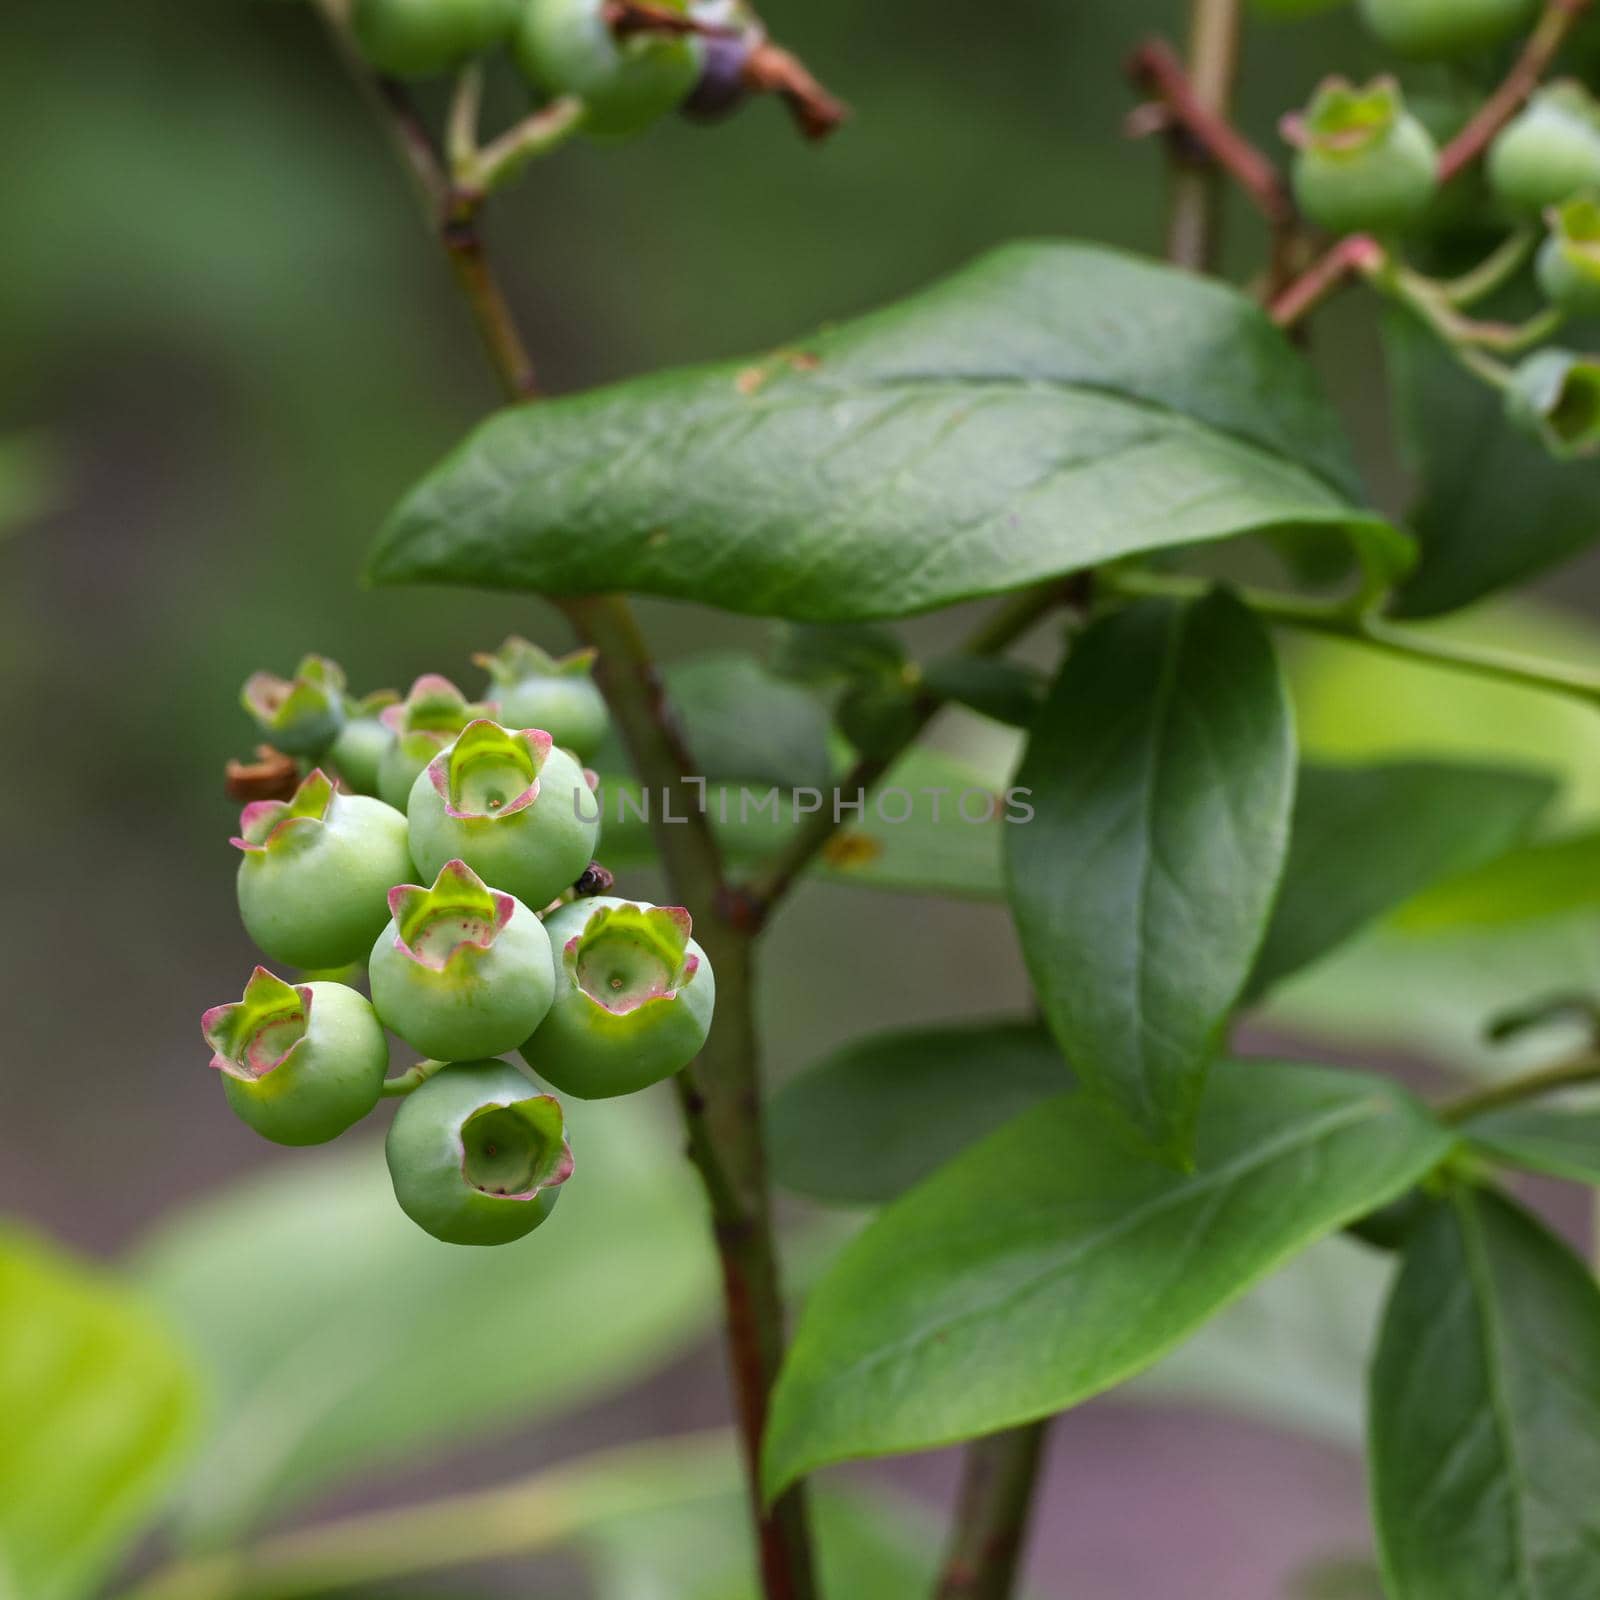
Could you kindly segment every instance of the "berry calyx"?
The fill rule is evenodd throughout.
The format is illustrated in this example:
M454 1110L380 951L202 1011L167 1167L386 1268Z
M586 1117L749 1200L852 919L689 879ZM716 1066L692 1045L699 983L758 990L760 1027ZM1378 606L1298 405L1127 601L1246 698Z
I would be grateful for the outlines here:
M1585 315L1600 313L1600 201L1587 195L1552 210L1549 218L1550 234L1541 249L1537 263L1537 274L1542 290L1553 305L1570 314Z
M328 761L335 769L344 787L355 793L377 796L379 763L393 736L382 720L382 713L400 702L395 690L379 690L359 700L346 699L346 721L328 753Z
M360 993L335 982L312 982L293 987L258 965L247 984L241 1001L214 1007L202 1017L202 1033L214 1053L211 1064L221 1075L226 1096L234 1113L264 1137L281 1144L299 1146L330 1141L369 1113L379 1101L388 1062L388 1044L373 1008Z
M602 140L619 140L635 135L686 100L699 77L700 43L691 36L663 31L640 30L619 37L608 22L606 0L527 0L512 46L516 61L533 84L551 97L573 95L585 102L583 132ZM687 12L686 0L660 0L665 9Z
M1509 420L1539 439L1554 456L1567 459L1600 455L1600 361L1565 350L1545 349L1527 358L1516 370L1505 401Z
M1426 59L1449 59L1498 44L1532 22L1539 0L1360 0L1360 10L1366 26L1386 47L1403 56Z
M413 784L408 807L412 851L421 872L435 875L449 860L461 859L488 882L535 908L546 906L582 876L594 856L599 832L599 808L584 770L541 729L510 730L486 719L472 722L446 751L437 756Z
M379 762L377 794L393 807L404 811L417 776L473 721L496 716L499 708L494 702L469 702L452 681L434 673L417 678L404 700L382 711L382 720L390 735Z
M553 1096L538 1093L520 1071L502 1060L451 1063L431 1077L403 1101L387 1135L386 1156L396 1198L403 1211L424 1230L444 1242L467 1245L499 1245L522 1237L545 1221L574 1166L560 1106Z
M592 677L597 652L588 648L557 658L516 635L508 638L497 652L476 654L474 662L489 673L500 720L509 727L545 729L556 744L585 761L592 759L606 737L610 723L605 701Z
M1489 152L1487 170L1493 192L1509 206L1525 212L1541 212L1587 190L1600 188L1600 104L1580 82L1565 79L1540 91L1496 139Z
M1394 232L1419 220L1437 191L1438 148L1420 121L1406 110L1397 82L1386 77L1360 89L1341 79L1329 79L1321 86L1304 116L1285 119L1284 135L1298 150L1292 177L1296 198L1306 217L1331 233Z
M404 79L438 75L506 40L517 23L518 0L354 0L351 16L351 29L364 56L381 72Z
M550 940L541 921L516 898L489 888L463 861L453 859L442 867L431 888L403 884L389 892L392 919L373 947L369 970L374 1007L383 1023L426 1057L451 1061L502 1054L523 1044L547 1013L555 990Z
M302 781L290 801L258 801L243 808L239 834L230 841L243 853L236 882L243 925L257 945L272 959L306 969L339 967L364 957L388 916L387 891L413 876L405 816L374 798L339 793L325 773L317 768Z
M336 663L312 653L301 660L292 679L284 679L267 672L254 673L241 690L241 703L274 747L290 755L317 756L330 748L345 722L345 676Z
M699 1053L709 1032L715 1004L715 981L709 961L691 935L692 923L687 910L599 897L565 906L547 919L545 929L557 951L555 998L548 1015L523 1047L524 1060L545 1080L580 1099L604 1098L638 1091L681 1070Z

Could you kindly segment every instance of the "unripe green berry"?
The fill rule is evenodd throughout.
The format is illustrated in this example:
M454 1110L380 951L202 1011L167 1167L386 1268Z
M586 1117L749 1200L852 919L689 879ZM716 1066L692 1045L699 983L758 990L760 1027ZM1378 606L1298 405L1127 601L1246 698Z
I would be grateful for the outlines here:
M528 0L512 45L516 61L534 85L550 96L575 95L585 102L584 132L595 138L614 140L637 134L681 103L696 85L700 54L696 40L680 35L643 31L618 39L606 21L603 0ZM664 0L672 10L686 11L684 0Z
M502 1060L453 1063L437 1072L404 1100L392 1124L386 1144L387 1161L397 1201L408 1216L433 1237L455 1244L490 1245L510 1242L532 1231L548 1216L573 1166L559 1103L551 1096L538 1094L519 1070Z
M550 940L541 921L516 898L488 888L462 861L446 862L431 888L405 884L390 891L389 903L393 916L373 947L369 968L373 1003L382 1022L425 1057L450 1061L500 1054L520 1047L548 1012L555 988Z
M1394 232L1415 223L1427 209L1437 190L1438 150L1423 124L1406 110L1396 82L1383 78L1360 90L1337 78L1323 83L1304 117L1287 119L1284 133L1298 148L1293 177L1296 199L1307 218L1331 233Z
M1569 80L1551 85L1534 96L1525 110L1504 129L1490 149L1486 167L1495 194L1513 209L1538 213L1591 189L1600 188L1600 105L1582 84Z
M1572 315L1600 315L1600 204L1594 197L1582 197L1552 211L1550 218L1550 234L1541 249L1537 263L1537 274L1542 290L1553 305Z
M345 721L345 676L337 664L321 656L308 655L301 660L293 679L286 680L265 672L254 673L241 690L241 704L254 719L263 734L279 750L287 754L316 757L326 751L337 737Z
M517 22L519 0L354 0L351 15L352 31L365 57L382 73L405 79L441 74L506 40Z
M473 659L490 674L492 692L499 707L499 720L508 727L544 729L558 746L570 751L584 762L592 759L604 741L610 725L605 701L592 677L596 651L581 650L557 659L520 637L512 636L494 654L482 653Z
M336 967L364 958L388 916L387 892L413 876L405 816L374 798L339 793L320 768L305 777L291 801L264 801L245 806L234 845L243 852L237 879L238 904L247 933L270 958L305 969Z
M709 1034L715 1003L715 980L705 953L691 937L690 913L681 908L656 907L598 896L563 907L548 918L546 928L556 952L556 995L547 1017L523 1047L523 1056L539 1075L562 1091L587 1100L634 1092L674 1074L695 1058Z
M353 792L371 796L378 796L378 772L381 759L394 736L382 721L382 713L399 702L399 695L393 690L380 690L360 700L346 700L346 722L328 753L328 761L335 769L344 787Z
M1555 457L1567 459L1600 455L1600 361L1560 349L1545 349L1527 358L1517 369L1506 398L1507 415L1515 425L1538 438Z
M509 730L487 720L475 721L415 780L408 806L411 846L419 870L432 876L454 858L465 862L486 881L537 909L544 907L576 882L593 858L599 833L599 807L583 769L541 730Z
M330 1141L369 1113L379 1100L388 1062L387 1040L372 1006L358 992L334 982L312 982L293 987L259 966L246 986L242 1001L211 1008L202 1017L202 1028L233 1112L264 1137L284 1145L309 1145Z
M378 780L380 797L397 809L404 811L417 776L473 721L496 716L499 707L493 702L470 702L450 680L434 673L417 678L404 700L384 711L382 719L391 736L380 758Z
M1540 0L1360 0L1361 14L1368 28L1386 47L1403 56L1427 59L1446 59L1496 45L1531 23Z

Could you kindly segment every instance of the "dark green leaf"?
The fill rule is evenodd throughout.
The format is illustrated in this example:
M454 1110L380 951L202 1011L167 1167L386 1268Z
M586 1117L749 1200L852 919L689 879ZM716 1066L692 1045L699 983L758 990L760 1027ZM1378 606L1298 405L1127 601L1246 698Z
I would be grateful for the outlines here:
M1015 662L975 656L953 655L928 663L923 672L926 687L941 698L964 706L1003 723L1024 728L1031 726L1043 702L1047 684L1043 676L1035 670Z
M770 672L752 657L734 652L696 657L673 665L666 674L672 703L682 721L698 774L717 781L821 787L828 785L832 769L828 739L828 717L822 704L808 692Z
M784 1086L768 1108L773 1162L778 1181L793 1189L829 1201L874 1205L893 1198L1026 1108L1071 1088L1071 1076L1053 1039L1041 1025L1024 1022L993 1022L883 1033L844 1047Z
M1308 965L1371 922L1439 880L1489 862L1521 840L1556 793L1553 781L1529 772L1431 762L1406 762L1359 767L1304 765L1301 771L1282 889L1250 982L1250 994L1260 995L1284 977Z
M17 1600L72 1600L93 1591L158 1503L192 1441L197 1407L197 1379L170 1333L131 1290L104 1272L84 1266L40 1240L8 1230L0 1236L0 1595Z
M1409 316L1397 313L1388 320L1385 333L1391 372L1421 478L1421 495L1409 518L1421 545L1420 563L1400 591L1400 611L1416 616L1452 611L1564 561L1600 537L1600 464L1554 460L1539 442L1507 424L1501 397L1461 371L1434 337Z
M769 666L778 675L806 683L823 684L855 679L900 678L908 661L904 648L894 631L870 624L778 624Z
M440 1245L412 1225L395 1205L380 1147L365 1139L275 1161L264 1175L216 1196L166 1226L143 1252L142 1278L207 1361L217 1389L216 1427L181 1505L185 1534L195 1544L229 1539L331 1483L413 1464L427 1453L575 1406L654 1367L700 1330L714 1302L714 1280L697 1187L672 1135L639 1103L567 1104L578 1173L547 1225L517 1244L486 1250Z
M1412 1238L1389 1308L1372 1374L1370 1427L1374 1508L1389 1600L1574 1600L1600 1590L1600 1291L1586 1267L1530 1216L1491 1192L1463 1190L1435 1209Z
M1050 1025L1084 1085L1118 1108L1153 1146L1180 1160L1186 1152L1207 1067L1256 957L1284 863L1295 774L1292 719L1270 640L1257 619L1233 596L1220 591L1193 605L1143 602L1095 624L1076 644L1035 727L1017 783L1032 792L1035 821L1006 829L1011 898L1032 980Z
M1384 1081L1356 1074L1274 1064L1227 1062L1218 1066L1201 1110L1195 1171L1186 1174L1130 1157L1103 1113L1083 1096L1069 1095L1028 1111L896 1202L851 1244L812 1295L778 1386L766 1446L764 1481L769 1494L814 1468L844 1459L931 1448L1060 1411L1135 1375L1300 1249L1411 1187L1450 1150L1451 1140L1410 1097Z
M1511 1165L1582 1183L1600 1185L1600 1111L1572 1111L1539 1106L1517 1106L1488 1113L1465 1124L1463 1132L1480 1152Z
M371 558L376 582L446 582L560 595L629 590L694 600L740 612L835 622L911 615L969 597L1001 593L1132 553L1290 528L1344 528L1377 564L1398 570L1409 560L1409 539L1362 509L1335 418L1302 360L1249 299L1217 284L1100 248L1038 243L1001 250L927 293L754 364L689 369L501 414L479 429L404 501Z

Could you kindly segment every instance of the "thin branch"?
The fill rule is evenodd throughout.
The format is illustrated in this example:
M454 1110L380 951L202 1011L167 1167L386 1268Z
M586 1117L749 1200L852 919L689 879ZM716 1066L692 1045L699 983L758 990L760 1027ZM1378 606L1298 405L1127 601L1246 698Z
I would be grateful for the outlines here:
M1272 301L1268 312L1279 328L1292 328L1360 273L1373 269L1387 258L1382 245L1370 235L1356 234L1341 239Z
M1214 265L1224 195L1217 168L1206 158L1187 153L1175 145L1175 175L1170 212L1167 255L1174 264L1202 273ZM1238 72L1243 0L1192 0L1188 76L1197 106L1221 119L1226 118Z
M1439 168L1440 182L1449 182L1477 160L1521 108L1548 72L1581 16L1590 9L1593 0L1548 0L1543 13L1514 66L1492 96L1441 153Z
M1435 1114L1447 1124L1457 1125L1489 1112L1514 1106L1568 1089L1600 1082L1600 1056L1589 1054L1572 1061L1531 1073L1460 1096L1435 1108Z
M1049 1418L969 1443L963 1456L963 1476L951 1540L935 1600L1009 1600L1016 1589L1044 1445L1050 1423Z

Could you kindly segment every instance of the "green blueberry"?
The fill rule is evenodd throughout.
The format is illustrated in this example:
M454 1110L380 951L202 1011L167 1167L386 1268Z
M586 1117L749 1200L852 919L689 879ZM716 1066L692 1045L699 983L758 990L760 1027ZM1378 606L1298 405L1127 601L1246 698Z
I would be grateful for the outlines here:
M1562 349L1545 349L1527 358L1517 369L1506 398L1507 414L1512 423L1540 440L1551 454L1564 460L1600 455L1600 361Z
M379 762L378 795L389 804L402 811L407 807L410 791L420 773L474 720L495 716L498 708L493 702L471 703L451 681L434 673L417 678L405 699L381 714L390 735Z
M1580 82L1568 80L1553 84L1536 94L1524 111L1503 130L1490 149L1486 168L1495 194L1516 211L1541 212L1587 190L1600 188L1600 104Z
M684 908L648 906L607 896L573 902L552 914L544 925L556 951L555 999L546 1018L523 1047L522 1056L543 1079L577 1098L598 1099L634 1092L674 1074L695 1058L709 1034L715 1003L715 977L704 952L691 937L691 918Z
M351 16L352 30L365 58L381 72L395 77L414 78L438 75L506 40L517 24L519 0L354 0Z
M541 921L513 896L492 890L461 860L446 862L431 888L405 884L390 891L392 919L374 944L369 966L373 1003L382 1022L425 1057L454 1061L503 1053L521 1046L548 1011L555 988L550 940Z
M1360 10L1366 26L1386 47L1403 56L1426 59L1447 59L1494 46L1532 23L1540 0L1360 0Z
M485 719L471 723L447 750L434 759L413 785L408 806L411 846L419 870L434 875L450 860L461 859L485 880L534 908L543 908L577 881L593 858L599 832L599 808L584 771L541 730L509 730Z
M1570 201L1550 214L1550 234L1541 249L1537 263L1537 274L1542 290L1553 305L1572 315L1600 315L1600 202L1590 195Z
M512 47L517 63L535 86L551 97L573 95L585 101L584 132L601 140L620 140L638 133L683 102L695 86L699 74L700 46L692 37L644 31L619 39L605 21L604 0L527 0ZM686 11L685 0L664 0L673 10Z
M376 1107L389 1061L386 1037L371 1004L356 991L335 982L312 982L293 987L258 965L247 984L242 1001L214 1007L204 1014L201 1026L233 1112L265 1138L281 1144L298 1146L322 1143L338 1136Z
M293 679L286 680L262 671L252 675L241 690L241 703L265 736L279 750L287 754L316 757L326 751L336 739L345 721L345 676L337 664L321 656L307 655L301 660Z
M270 958L305 969L337 967L363 958L388 917L388 890L414 876L404 816L375 798L340 793L319 768L304 778L291 801L259 801L243 808L239 834L231 841L243 854L237 878L238 903L245 929Z
M1304 116L1287 121L1285 133L1298 148L1293 175L1295 195L1302 211L1310 220L1331 233L1392 232L1413 224L1426 212L1437 190L1438 148L1421 122L1407 111L1395 80L1382 78L1359 90L1342 79L1329 79L1321 86Z
M537 1092L518 1068L500 1060L477 1060L446 1065L403 1100L387 1137L386 1156L396 1198L402 1210L425 1231L450 1244L501 1245L531 1233L549 1214L573 1166L559 1101Z
M473 659L489 673L501 723L509 727L541 729L549 733L555 744L574 753L582 762L592 759L603 742L611 724L605 701L591 676L597 652L584 649L557 659L518 636L511 636L495 654L479 653Z
M399 702L399 696L394 690L380 690L360 700L347 699L345 724L328 752L328 761L335 768L345 788L356 793L377 797L379 762L394 736L382 721L382 713Z

